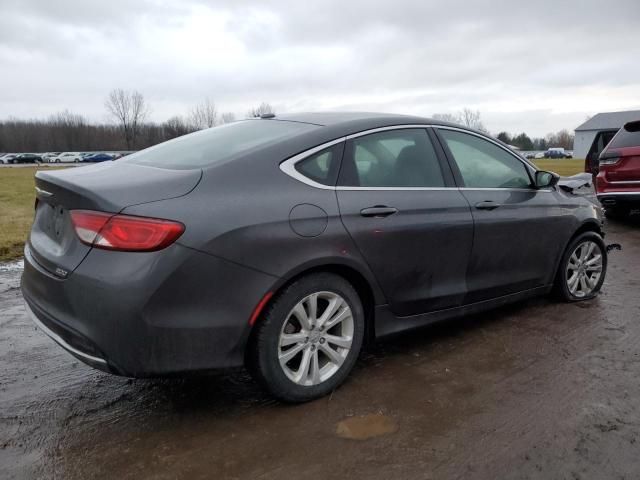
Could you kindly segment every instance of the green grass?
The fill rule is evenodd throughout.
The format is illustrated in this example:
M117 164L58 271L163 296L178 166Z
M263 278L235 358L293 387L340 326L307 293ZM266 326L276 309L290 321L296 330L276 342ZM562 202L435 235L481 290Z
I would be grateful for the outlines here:
M35 192L34 175L39 168L23 167L25 168L0 168L0 262L20 258L23 254L24 242L28 234L34 215Z
M532 160L535 165L542 170L551 171L563 176L569 176L584 172L584 159L539 159L537 160Z

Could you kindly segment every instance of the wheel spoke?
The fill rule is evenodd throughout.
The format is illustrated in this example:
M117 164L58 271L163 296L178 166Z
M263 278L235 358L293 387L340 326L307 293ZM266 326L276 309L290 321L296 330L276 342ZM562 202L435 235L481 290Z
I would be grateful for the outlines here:
M308 316L311 324L315 324L317 319L317 305L318 295L319 294L315 293L310 295L307 299L308 312Z
M311 327L309 318L303 306L302 301L293 308L292 314L297 318L300 323L301 327L306 330L309 330Z
M347 336L338 336L326 334L324 337L328 343L339 347L346 348L351 348L352 338Z
M575 292L580 276L578 272L574 272L574 273L570 279L568 280L568 284L569 290L573 293Z
M320 383L320 374L319 357L318 359L319 354L318 349L312 352L310 368L310 374L309 374L311 382L314 385Z
M305 345L303 344L299 344L283 352L279 356L279 360L281 365L283 366L296 356L299 352L303 350Z
M320 318L319 318L317 323L319 327L324 327L326 322L334 315L343 304L343 300L339 297L336 296L330 300L325 310Z
M584 261L586 257L587 248L587 244L586 243L582 243L580 247L580 253L579 257L581 261Z
M300 332L292 334L282 334L280 338L280 346L283 347L288 346L294 344L304 343L308 337L305 332Z
M323 326L325 330L329 330L338 324L348 319L352 318L351 309L347 307L342 309L339 313L332 318L327 321Z
M591 277L587 274L585 272L585 279L589 289L589 291L592 291L595 286L597 282L597 276Z
M596 264L600 264L602 260L602 255L598 254L597 254L587 261L586 260L585 265L590 266Z
M326 343L320 345L320 348L333 364L338 365L338 366L342 364L344 359L337 351L332 348Z
M302 383L308 378L309 374L309 368L311 363L311 359L312 353L310 349L306 349L303 353L299 368L296 373L296 383Z
M576 254L576 252L574 252L571 256L569 260L568 265L571 270L575 270L578 267L579 259Z
M580 291L586 294L586 292L587 294L589 289L588 289L586 281L586 276L585 274L581 274L579 279L580 287Z

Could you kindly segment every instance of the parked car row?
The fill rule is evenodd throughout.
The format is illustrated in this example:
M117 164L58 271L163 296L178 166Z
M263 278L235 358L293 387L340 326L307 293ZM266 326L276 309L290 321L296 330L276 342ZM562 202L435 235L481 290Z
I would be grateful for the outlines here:
M534 152L527 153L526 156L527 159L538 159L547 158L556 159L573 158L573 152L564 149L564 148L555 147L553 148L549 148L547 151L534 153Z
M0 154L0 164L13 164L36 163L69 163L92 162L100 162L104 161L115 160L133 152L124 151L126 152L57 152L35 153L12 153Z

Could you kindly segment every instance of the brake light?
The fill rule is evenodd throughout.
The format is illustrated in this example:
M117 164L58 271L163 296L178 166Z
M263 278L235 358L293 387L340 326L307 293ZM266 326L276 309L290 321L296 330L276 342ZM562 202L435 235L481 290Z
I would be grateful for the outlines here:
M620 157L609 157L605 158L600 158L599 160L599 164L600 166L607 165L612 165L617 163L620 159Z
M162 249L173 243L184 232L185 226L178 222L167 220L84 210L72 210L70 213L76 234L83 243L97 248L124 251L154 251Z

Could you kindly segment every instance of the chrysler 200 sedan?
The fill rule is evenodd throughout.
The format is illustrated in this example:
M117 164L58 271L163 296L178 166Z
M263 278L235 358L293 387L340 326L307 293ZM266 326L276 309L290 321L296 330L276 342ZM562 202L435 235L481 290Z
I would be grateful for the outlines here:
M136 377L171 375L245 365L269 392L284 401L298 402L317 398L340 386L352 368L365 341L553 291L566 302L594 298L603 283L607 265L601 209L586 198L562 190L554 173L541 171L494 138L459 126L418 117L378 114L318 113L278 116L270 115L201 131L146 149L119 161L63 171L39 171L36 176L37 201L33 226L26 247L22 288L28 312L41 329L81 361L107 372Z

